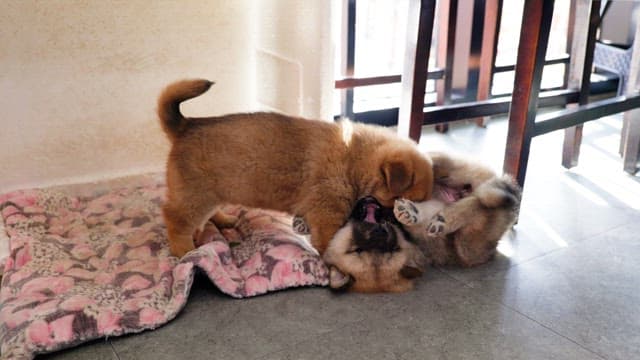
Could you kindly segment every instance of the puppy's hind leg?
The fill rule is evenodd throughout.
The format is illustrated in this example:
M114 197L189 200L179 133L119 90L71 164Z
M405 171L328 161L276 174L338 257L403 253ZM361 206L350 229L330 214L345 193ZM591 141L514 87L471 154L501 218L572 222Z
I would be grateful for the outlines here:
M195 248L194 241L194 235L197 229L203 225L208 219L214 208L216 203L214 199L209 199L205 196L199 196L197 200L187 204L183 202L171 201L167 202L163 207L163 213L166 226L171 253L177 257L181 257ZM191 201L195 197L184 197Z
M239 220L240 219L236 216L218 211L216 211L211 219L210 219L216 227L220 229L225 228L232 228L236 226Z

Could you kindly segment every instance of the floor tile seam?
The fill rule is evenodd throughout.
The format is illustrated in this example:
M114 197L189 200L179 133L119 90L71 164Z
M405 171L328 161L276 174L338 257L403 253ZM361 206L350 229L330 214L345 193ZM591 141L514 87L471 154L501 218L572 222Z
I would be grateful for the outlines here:
M499 274L505 273L517 267L550 255L566 248L557 248L543 254L538 255L528 259L510 265L502 269L497 269L496 271L489 274L482 275L467 281L462 279L458 279L452 275L446 274L463 283L467 287L472 288L476 288L472 285L475 283L488 280L493 277Z
M533 262L551 255L556 253L568 249L566 248L560 247L549 251L516 263L510 265L504 269L500 270L493 274L487 275L478 280L486 280L490 277L503 272L507 272L518 267L519 266Z
M522 316L554 334L563 338L583 349L588 352L604 360L608 359L603 355L583 344L562 333L558 330L556 330L550 326L547 325L524 313L517 309L501 301L493 301L499 304L512 311Z
M120 354L117 352L115 347L111 341L111 339L106 339L106 341L105 341L109 346L111 349L111 357L112 359L114 354L116 356L114 357L118 360L122 360L120 358Z
M577 244L581 244L587 241L593 240L593 239L615 230L622 227L627 226L631 224L634 217L632 215L628 215L628 219L624 223L618 224L604 230L583 237L576 241Z
M457 282L463 284L461 285L466 286L470 284L468 282L453 275L441 267L435 267L435 268L449 278Z
M483 281L498 274L507 272L517 267L540 259L549 256L558 252L563 251L568 249L568 247L559 247L549 251L524 260L512 264L508 266L503 269L500 269L493 273L484 275L474 279L467 281L456 277L450 274L446 271L439 267L435 267L439 270L444 273L449 277L454 279L468 286L478 281ZM627 225L630 223L623 223L625 224L620 224L606 230L601 231L595 234L589 235L585 237L580 240L577 240L576 245L589 241L608 232Z
M612 231L618 228L632 224L634 218L636 218L635 214L625 213L629 210L628 206L625 211L623 208L618 208L619 210L623 210L626 212L620 217L624 217L624 221L620 223L597 231L591 234L588 234L577 238L573 241L577 244L582 243L582 242L602 235L610 231ZM527 210L531 212L531 209ZM545 210L543 209L537 209L540 210Z
M553 255L561 251L565 251L569 249L569 247L560 247L522 261L514 263L503 269L499 270L494 273L485 275L473 280L470 282L462 281L467 285L469 285L476 281L483 281L488 279L498 274L507 272L519 266L544 258L548 256ZM617 225L611 228L602 231L595 234L589 235L577 241L575 245L581 245L587 242L592 241L596 238L608 232L613 231L619 228L629 225L629 222Z
M477 301L481 303L488 303L497 304L519 315L541 327L551 332L556 335L561 337L567 340L581 348L591 353L604 360L607 360L607 358L595 351L564 334L543 323L515 308L501 301L497 300L489 300L485 298L479 296L475 294L471 294L470 297L472 297L474 301ZM476 289L468 285L464 285L469 288Z
M470 296L474 302L486 303L488 302L497 304L504 307L509 310L521 316L548 331L567 340L588 352L604 360L607 360L607 358L595 351L573 339L568 336L561 333L526 314L500 301L494 300L486 300L485 298L481 298L475 294L471 294ZM471 286L463 281L452 276L448 274L445 274L448 276L464 284L462 285L468 288L475 289Z
M619 224L612 227L584 237L579 240L576 240L575 246L583 245L598 238L607 233L615 230L621 228L630 224L630 222L624 222L626 223ZM567 251L571 246L567 247L560 247L543 254L534 257L508 267L507 270L513 267L537 260L546 256L554 254L560 251Z
M300 340L286 345L279 349L269 352L265 354L259 355L256 357L250 359L252 360L260 360L265 358L268 356L279 353L289 348L292 348L298 345L311 341L308 337ZM325 336L334 332L345 329L345 328L363 323L368 319L362 319L352 322L346 323L334 329L316 334L316 335L321 336Z
M109 338L108 342L112 350L113 354L115 354L117 360L121 360L121 358L114 345L112 341Z

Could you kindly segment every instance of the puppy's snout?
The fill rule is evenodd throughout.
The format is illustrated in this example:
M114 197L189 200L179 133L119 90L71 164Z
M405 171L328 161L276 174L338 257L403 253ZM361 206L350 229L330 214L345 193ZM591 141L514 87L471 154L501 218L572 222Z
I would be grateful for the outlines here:
M391 252L397 250L397 235L393 228L392 224L385 222L379 224L361 223L354 227L353 236L354 251L359 252L365 251L386 252Z
M383 226L377 226L371 231L371 235L372 239L375 242L382 241L386 241L388 237L389 233L387 229Z
M397 250L397 238L395 233L390 224L385 222L380 225L373 230L371 235L372 241L372 247L377 250L381 252L389 252Z

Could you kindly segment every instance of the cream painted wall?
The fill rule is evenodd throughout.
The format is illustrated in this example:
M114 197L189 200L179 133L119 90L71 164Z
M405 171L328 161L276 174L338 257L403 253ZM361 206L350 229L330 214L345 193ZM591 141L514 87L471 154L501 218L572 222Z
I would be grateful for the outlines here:
M258 31L256 53L256 82L257 100L262 106L293 115L300 115L310 118L318 118L328 120L332 118L333 74L334 49L332 31L336 30L331 24L332 14L341 3L337 0L330 1L324 0L307 1L293 0L259 0L257 23Z
M131 0L125 1L68 1L6 0L0 3L0 172L0 192L20 188L99 179L162 169L169 145L156 122L155 106L158 94L167 83L185 77L205 77L216 81L216 85L204 96L185 104L183 111L190 115L209 115L269 108L316 118L329 118L331 105L332 60L329 28L332 2L324 1L253 0L215 1L188 0L164 1ZM300 87L282 86L293 81ZM286 66L282 66L281 58L287 58ZM295 64L296 71L291 71L290 63Z

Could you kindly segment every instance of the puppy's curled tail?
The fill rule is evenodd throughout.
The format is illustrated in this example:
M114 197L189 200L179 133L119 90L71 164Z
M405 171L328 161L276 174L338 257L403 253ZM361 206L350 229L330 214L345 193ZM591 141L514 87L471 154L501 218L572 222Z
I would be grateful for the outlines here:
M208 90L214 83L208 80L202 79L188 79L173 83L167 86L159 97L157 112L163 129L171 141L180 136L186 127L188 120L180 113L180 103L189 99L199 96Z
M521 189L514 179L508 175L507 175L490 180L482 184L476 189L475 194L483 205L488 208L500 208L517 209L519 206L521 198Z

